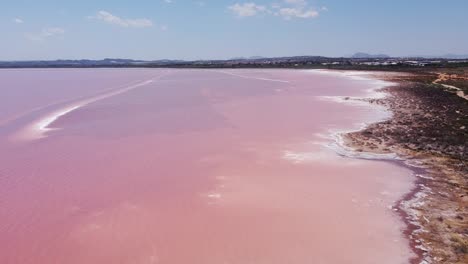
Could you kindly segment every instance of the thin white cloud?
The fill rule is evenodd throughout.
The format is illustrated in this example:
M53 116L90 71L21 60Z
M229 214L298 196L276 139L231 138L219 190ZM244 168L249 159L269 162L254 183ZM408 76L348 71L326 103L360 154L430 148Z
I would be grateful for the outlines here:
M299 18L313 18L318 16L319 12L313 9L309 9L309 10L301 8L280 8L278 12L279 15L286 19Z
M17 24L21 24L25 22L20 18L15 18L14 17L13 22Z
M237 3L236 4L229 6L228 9L237 16L240 17L248 17L257 15L257 14L265 12L268 9L264 6L255 4L256 3L245 3L241 4Z
M171 0L162 0L166 3L173 3L173 1Z
M57 27L49 27L43 29L39 32L35 33L26 33L25 36L28 39L34 41L44 41L49 38L60 36L64 34L65 34L65 30L63 28Z
M326 7L324 7L317 9L314 8L309 5L308 1L304 0L284 0L281 2L275 2L271 3L268 7L251 2L247 3L237 3L228 7L228 9L238 17L249 17L264 13L265 14L272 15L284 18L286 20L290 20L294 18L300 18L305 19L318 17L321 11L327 11Z
M122 18L112 14L109 12L101 10L96 15L92 17L90 17L95 19L100 20L106 23L123 27L130 28L139 28L152 27L153 23L150 19L144 18L131 19L127 18Z

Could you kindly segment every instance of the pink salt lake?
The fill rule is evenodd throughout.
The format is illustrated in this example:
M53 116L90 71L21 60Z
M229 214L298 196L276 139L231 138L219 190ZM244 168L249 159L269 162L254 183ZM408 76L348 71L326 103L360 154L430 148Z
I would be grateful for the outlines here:
M385 161L347 157L337 154L334 133L359 128L364 123L377 121L388 115L383 110L364 104L345 103L339 98L373 96L372 90L386 84L360 75L306 70L193 70L147 69L23 69L19 70L0 70L0 264L92 264L113 263L228 264L389 263L408 263L413 254L402 232L405 226L391 206L413 187L414 178L410 170Z

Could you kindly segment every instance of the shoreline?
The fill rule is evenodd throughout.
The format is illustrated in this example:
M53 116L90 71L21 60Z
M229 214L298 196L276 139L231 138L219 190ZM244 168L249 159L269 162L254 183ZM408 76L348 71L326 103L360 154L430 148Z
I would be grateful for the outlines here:
M318 98L342 104L363 105L375 110L375 117L364 123L357 124L348 130L329 130L329 143L324 146L330 148L338 154L355 159L364 159L388 162L409 169L408 176L411 176L412 182L407 193L398 195L388 204L391 216L399 219L401 237L414 253L408 259L409 263L463 263L464 252L468 249L463 244L468 233L466 220L468 211L463 206L463 202L468 203L468 196L463 194L466 184L463 180L463 167L456 167L457 152L452 151L452 146L447 147L450 152L445 153L439 146L432 146L425 141L415 141L415 137L406 130L416 128L421 129L422 139L426 133L436 129L440 120L430 118L439 117L439 113L426 112L426 108L419 107L434 99L435 109L439 112L437 95L424 99L423 94L411 94L411 85L399 79L400 73L367 72L351 71L319 71L319 74L333 74L356 80L369 81L372 87L357 97L331 96L323 96ZM115 95L122 93L147 84L143 82L126 88L112 90L77 102L88 104ZM54 112L35 128L41 130L54 130L50 126L60 117L78 108L69 108L64 112ZM449 107L451 115L459 115L459 112L468 113L464 108L455 108ZM442 128L442 132L450 139L453 131ZM436 144L444 139L439 135L434 135ZM429 146L436 151L429 152L423 148ZM450 95L463 101L455 94ZM458 199L452 195L460 195ZM454 130L464 130L460 127ZM421 102L416 100L423 97ZM454 157L449 156L453 152Z
M411 190L398 200L396 202L392 209L401 218L405 225L405 229L401 231L407 240L408 239L410 248L416 256L410 259L408 263L413 264L430 263L424 258L428 258L426 252L422 247L420 241L414 238L413 235L418 232L422 231L422 226L413 220L414 216L408 211L406 207L407 203L417 202L418 196L424 194L425 183L426 179L420 176L423 175L427 173L427 172L424 168L412 166L408 164L403 160L397 163L400 166L410 169L414 174L416 178L414 182L414 186Z
M414 185L409 192L405 194L392 205L391 209L399 218L403 223L405 227L401 232L404 238L408 241L410 249L416 255L409 259L409 264L417 264L424 263L425 251L421 248L421 244L413 238L413 234L422 228L422 227L413 221L410 213L406 210L405 205L415 199L423 191L425 179L419 175L428 173L425 168L409 164L406 159L401 157L396 153L362 150L350 144L346 137L349 133L359 133L365 130L373 124L383 122L393 118L392 110L386 107L378 111L383 111L384 115L379 118L380 120L362 123L359 128L354 129L330 132L332 142L326 146L341 156L357 159L373 160L387 162L406 168L412 171L415 178ZM357 80L372 80L382 82L378 87L369 90L371 96L357 97L335 97L323 98L340 103L364 105L371 107L376 105L368 101L374 99L384 99L389 95L381 90L399 84L395 82L389 82L379 79L374 72L344 71L314 70L320 74L333 74ZM370 77L361 77L363 76L372 76Z
M407 73L395 73L397 76L387 76L383 73L375 72L363 72L359 74L370 76L370 78L386 82L391 81L392 85L374 88L376 93L385 93L384 97L378 98L368 97L347 99L347 101L364 102L376 106L382 106L392 114L388 119L366 124L356 131L348 131L333 133L338 154L354 158L375 159L393 163L411 169L416 177L413 189L396 202L392 209L400 216L406 227L402 232L416 256L410 260L410 264L425 263L463 263L468 260L466 238L466 226L468 198L466 194L466 178L463 174L466 167L462 160L459 168L457 162L456 155L452 152L440 150L429 152L425 149L429 144L424 141L417 142L406 135L408 127L420 129L419 125L422 121L412 116L419 116L421 111L419 106L429 102L433 103L434 97L427 99L411 90L412 85L420 85L399 79L403 76L411 78ZM428 120L435 121L423 125L420 134L430 133L438 125L435 118ZM461 144L459 148L463 158L465 151ZM451 184L459 187L456 191L450 188ZM332 74L351 75L339 71ZM408 140L410 145L414 150L408 149ZM462 114L465 109L462 101ZM408 99L405 91L411 95ZM398 126L401 122L407 126ZM447 94L440 94L442 99ZM388 136L387 131L393 132ZM422 100L418 102L418 95ZM437 111L434 116L439 117Z
M55 189L57 193L38 187L36 196L41 205L47 206L49 201L57 201L45 217L44 228L31 227L38 240L13 242L10 251L4 254L9 260L29 256L47 262L74 259L83 262L99 261L101 251L122 248L121 254L105 256L109 263L130 256L136 260L143 252L132 247L153 249L154 237L159 238L156 247L168 247L163 259L177 260L180 249L193 249L191 259L242 262L258 261L262 262L303 261L311 263L318 260L332 262L407 263L414 255L401 231L406 227L392 209L396 201L413 187L412 172L385 162L372 162L341 158L323 145L331 141L326 136L328 129L357 129L362 121L375 121L376 107L338 105L323 102L315 107L316 95L329 94L327 87L318 88L320 92L309 93L316 77L301 73L304 82L291 94L277 93L269 83L247 82L249 93L238 100L206 101L205 85L194 85L189 80L169 89L178 89L159 101L153 98L164 93L142 93L137 97L127 97L150 108L115 108L120 99L96 105L96 119L85 114L50 126L68 128L48 140L12 148L11 157L4 157L8 172L23 167L22 157L27 157L33 164L24 168L23 174L32 176L22 182L22 186L37 186L36 181ZM183 134L151 129L166 126L170 128L180 112L171 108L180 106L178 99L170 100L192 86L199 86L201 97L190 97L190 104L181 112L194 111L193 123L203 123L202 129L182 126ZM340 84L340 89L330 94L365 96L375 83L364 81L351 82L346 78L339 79L329 78L332 86ZM311 153L314 159L310 164L298 165L280 156L281 151L290 149L299 155ZM41 215L45 207L36 207L8 218L7 224L28 222L28 215ZM101 113L120 113L128 109L130 115L119 115L99 127L92 122L103 120ZM185 222L184 229L195 235L167 237L165 231L178 230ZM210 117L211 110L231 121L220 130L219 121ZM121 229L128 239L120 244L111 235ZM169 98L169 111L161 111L158 104ZM234 88L244 84L243 80L228 78ZM201 236L207 237L208 244L193 247ZM62 235L64 230L78 240L79 246ZM19 243L41 250L29 252L18 247ZM145 116L141 123L132 123L135 113ZM192 80L193 76L182 73L172 78ZM263 91L263 87L268 87L267 96L252 96L257 91ZM78 165L81 169L78 176L66 174ZM315 111L316 116L309 116L305 126L303 113ZM150 132L142 134L133 134L137 127ZM177 148L186 149L190 149L188 155L181 155ZM267 224L258 229L252 219ZM152 113L161 113L162 119L152 119ZM226 142L233 148L219 147L219 142ZM186 163L179 172L173 164ZM83 219L75 220L77 211L84 214ZM245 245L245 233L254 238ZM154 186L162 186L163 192L154 192ZM285 78L296 79L296 73L289 73ZM265 118L265 122L257 122L267 114L276 118ZM119 134L108 134L116 128L122 129ZM214 228L200 229L207 223L211 223ZM173 221L181 216L189 216L181 222ZM23 199L19 205L27 207L28 201ZM205 104L214 108L205 113ZM83 127L68 126L85 122ZM178 199L166 203L168 196ZM96 154L95 147L106 151ZM35 168L43 168L36 177ZM106 166L110 162L123 166ZM55 167L57 159L63 167ZM323 115L330 108L331 116ZM86 197L79 196L86 188ZM70 250L74 255L61 254ZM63 208L70 213L63 216ZM213 249L220 253L213 257ZM225 240L231 248L225 248ZM133 185L128 188L129 178Z

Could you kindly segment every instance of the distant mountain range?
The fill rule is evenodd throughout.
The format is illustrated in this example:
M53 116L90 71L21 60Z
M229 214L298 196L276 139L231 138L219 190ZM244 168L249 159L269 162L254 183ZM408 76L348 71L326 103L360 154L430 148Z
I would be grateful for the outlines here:
M451 59L468 59L468 55L450 54L445 54L443 55L416 55L404 56L400 56L398 57L415 58L430 58ZM351 58L358 59L382 59L391 58L393 57L385 54L371 54L360 52L358 52L351 56Z
M436 58L453 59L468 59L468 54L466 55L450 54L444 54L446 55L434 56L417 56L415 57L432 58Z
M344 58L349 57L347 58L360 59L377 59L400 58L425 58L429 59L429 58L452 59L468 59L468 55L449 54L441 55L417 55L403 56L395 57L385 54L371 54L363 52L358 52L350 56L344 56ZM273 59L278 59L276 58L271 58L260 56L253 56L249 57L235 57L228 60L252 60ZM303 56L306 57L322 57L320 56ZM301 56L296 56L299 57ZM293 58L295 57L290 57Z
M100 60L90 60L86 59L78 60L42 60L20 61L0 61L0 67L63 67L118 67L135 66L133 67L155 65L161 66L168 65L172 65L185 62L181 60L166 60L168 59L149 61L142 60L124 59L115 59L107 58Z
M200 60L190 61L162 59L164 60L143 60L121 59L108 58L100 60L52 60L48 61L44 60L16 61L0 61L0 68L95 68L110 67L114 68L125 67L196 67L202 68L229 67L313 67L317 66L321 67L329 65L359 65L366 62L375 63L398 63L405 64L405 61L421 61L424 65L437 63L441 65L448 63L452 60L456 63L467 63L468 55L459 55L449 54L441 56L416 56L394 57L384 54L371 54L359 52L351 56L343 57L304 56L276 57L271 58L258 56L237 58L226 60ZM386 66L391 64L382 64Z
M371 59L380 58L378 59L386 58L390 58L390 56L385 54L376 54L376 55L360 52L358 52L351 56L351 58L361 59L364 58Z
M249 57L236 57L229 59L232 60L254 60L263 59L266 57L260 56L253 56Z

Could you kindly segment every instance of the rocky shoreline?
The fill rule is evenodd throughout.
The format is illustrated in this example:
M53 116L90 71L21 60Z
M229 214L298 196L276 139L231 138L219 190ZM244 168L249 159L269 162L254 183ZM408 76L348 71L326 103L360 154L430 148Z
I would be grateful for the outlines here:
M412 166L419 177L414 190L397 203L395 208L406 222L408 227L405 233L410 239L412 248L418 256L411 263L468 263L468 100L458 95L443 85L432 80L437 74L394 73L390 74L374 73L374 77L396 83L396 85L381 89L389 96L377 99L362 99L374 104L381 105L391 110L393 117L382 122L372 124L360 131L344 134L343 139L345 145L359 152L386 154L394 153L405 160L408 165Z

